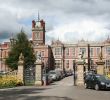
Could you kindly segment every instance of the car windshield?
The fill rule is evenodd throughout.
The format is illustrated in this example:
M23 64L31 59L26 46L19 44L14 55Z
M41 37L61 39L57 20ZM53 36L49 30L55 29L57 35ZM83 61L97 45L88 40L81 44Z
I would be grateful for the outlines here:
M100 75L95 76L101 81L108 80L108 78L106 76Z

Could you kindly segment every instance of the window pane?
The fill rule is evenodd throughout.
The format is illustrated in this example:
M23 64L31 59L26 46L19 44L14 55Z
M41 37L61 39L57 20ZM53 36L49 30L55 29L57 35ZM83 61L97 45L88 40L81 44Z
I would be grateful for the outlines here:
M97 48L97 55L101 54L100 53L100 48Z
M85 57L86 52L86 48L80 48L80 52L85 54L84 55Z
M106 66L109 67L110 65L110 60L106 60Z
M74 57L75 55L75 48L72 48L72 53Z
M61 55L61 48L55 48L55 55Z
M93 56L93 48L90 48L90 56Z
M106 50L107 54L110 55L110 47L107 47Z
M65 48L65 54L68 55L69 55L69 48Z
M40 37L40 33L38 31L36 34L36 39L39 39Z
M44 56L44 51L42 51L41 56Z
M61 60L55 60L55 68L61 68Z
M69 68L69 60L66 60L65 64L66 62L66 68Z

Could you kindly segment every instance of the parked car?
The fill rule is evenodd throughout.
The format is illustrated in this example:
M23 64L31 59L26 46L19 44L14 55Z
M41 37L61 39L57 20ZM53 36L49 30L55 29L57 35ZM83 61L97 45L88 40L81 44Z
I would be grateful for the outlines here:
M60 71L61 75L62 80L65 76L65 75L64 71Z
M55 70L59 77L59 79L63 79L64 77L64 73L62 69L55 69Z
M72 70L67 70L69 71L65 71L65 75L66 77L70 76L74 75L73 74Z
M90 74L86 76L85 79L85 84L84 82L85 88L94 88L95 90L104 89L110 89L110 81L106 76L97 74Z
M60 80L61 77L58 71L52 70L49 72L49 75L52 79L54 81Z

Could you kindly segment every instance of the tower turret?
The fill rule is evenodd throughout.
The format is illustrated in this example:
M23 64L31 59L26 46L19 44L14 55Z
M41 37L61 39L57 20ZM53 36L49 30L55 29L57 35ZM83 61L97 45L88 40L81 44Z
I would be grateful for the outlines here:
M45 43L45 24L44 20L40 20L39 15L38 13L38 20L37 21L33 20L32 23L32 39L35 45L39 45L37 44L41 45L44 45Z

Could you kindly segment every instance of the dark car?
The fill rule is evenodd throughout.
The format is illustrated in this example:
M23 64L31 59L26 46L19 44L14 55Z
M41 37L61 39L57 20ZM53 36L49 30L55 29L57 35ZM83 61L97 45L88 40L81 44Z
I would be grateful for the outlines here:
M95 90L104 89L110 89L110 81L106 76L97 74L89 74L91 75L87 75L85 78L85 84L84 82L85 88L94 88Z

